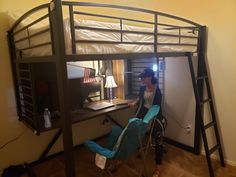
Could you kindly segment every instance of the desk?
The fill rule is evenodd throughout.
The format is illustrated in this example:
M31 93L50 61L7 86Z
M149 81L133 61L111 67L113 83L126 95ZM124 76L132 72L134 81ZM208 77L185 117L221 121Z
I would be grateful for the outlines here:
M88 120L95 118L102 115L105 115L107 119L118 125L121 126L121 125L114 120L109 114L117 111L129 108L128 104L121 104L122 102L127 103L131 102L133 100L126 100L114 99L114 106L110 107L95 111L87 109L82 109L71 112L71 123L73 124ZM57 122L53 122L53 127L50 129L46 129L49 130L59 128L59 129L52 139L51 140L48 145L40 156L38 160L39 163L45 159L48 153L55 143L61 134L62 133L62 129L60 127L60 121L55 121Z
M75 123L87 120L92 118L97 117L101 115L105 115L110 113L115 112L120 110L129 108L128 104L127 103L132 101L130 100L125 100L126 102L126 104L120 104L122 100L114 99L113 104L115 105L107 108L106 108L94 111L94 110L87 109L83 109L72 112L71 116L72 120L72 123ZM102 101L104 101L103 99Z
M114 106L98 110L96 110L96 111L85 108L86 109L81 109L75 110L71 112L71 123L73 124L90 119L97 117L101 115L104 115L121 110L129 107L128 104L128 103L133 101L131 100L126 100L118 99L114 99L113 102ZM55 129L57 129L61 127L60 117L58 115L56 119L52 117L52 127L48 128L45 128L44 126L44 122L43 115L42 115L38 117L39 122L39 130L37 131L33 129L34 133L38 135L43 132L48 131ZM95 101L98 102L106 102L104 101L110 102L107 100L102 100L100 101Z

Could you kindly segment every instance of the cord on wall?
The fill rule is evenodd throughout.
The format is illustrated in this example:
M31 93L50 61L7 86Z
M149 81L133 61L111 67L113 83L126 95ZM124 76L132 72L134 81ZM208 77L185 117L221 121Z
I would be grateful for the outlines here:
M8 141L4 144L0 146L0 150L1 150L6 146L11 143L17 140L21 137L22 137L25 132L26 132L27 128L25 128L19 135L12 139Z
M189 130L190 127L187 125L188 126L183 126L177 119L171 116L168 116L168 118L170 118L175 121L178 126L182 129L187 130ZM162 111L165 116L167 113L165 110L164 101L163 99L162 104Z

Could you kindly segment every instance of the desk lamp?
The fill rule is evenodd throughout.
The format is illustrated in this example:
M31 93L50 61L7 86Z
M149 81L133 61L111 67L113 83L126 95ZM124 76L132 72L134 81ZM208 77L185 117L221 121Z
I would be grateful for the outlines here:
M112 76L107 76L106 79L105 88L109 89L108 90L107 94L108 92L108 97L110 101L111 103L113 98L112 92L112 89L116 87L117 87L117 85L114 80L114 77Z

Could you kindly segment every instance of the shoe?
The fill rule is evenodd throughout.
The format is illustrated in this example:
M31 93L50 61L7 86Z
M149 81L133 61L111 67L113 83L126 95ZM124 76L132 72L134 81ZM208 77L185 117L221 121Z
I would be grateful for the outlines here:
M111 173L115 173L117 170L117 166L113 164L110 164L107 169L109 169L107 170Z
M160 170L159 169L155 169L155 170L152 177L160 177Z

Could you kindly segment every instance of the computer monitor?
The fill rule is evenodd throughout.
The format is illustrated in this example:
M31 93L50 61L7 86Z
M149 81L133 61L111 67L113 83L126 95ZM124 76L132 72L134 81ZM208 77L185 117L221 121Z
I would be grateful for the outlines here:
M57 80L56 69L56 65L47 63L38 63L36 64L32 64L32 68L34 79L34 90L36 105L37 112L41 115L46 107L52 112L60 109L59 106L59 97ZM85 68L78 66L74 65L68 65L68 78L70 101L70 106L71 110L79 109L83 108L84 102L90 100L91 93L97 92L100 97L101 90L101 86L100 82L84 83L87 80L83 80L88 79L87 82L89 82L91 78L95 78L96 69L90 68L86 68L89 69L89 75L87 75L87 78L85 76ZM24 97L24 99L32 99L29 97Z
M90 102L94 100L95 99L101 99L101 84L100 82L84 83L82 78L78 79L70 79L69 82L69 86L71 105L71 109L73 110L82 109L84 105L85 102Z

